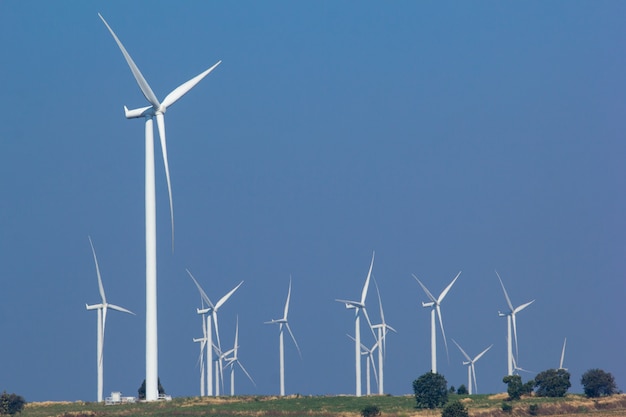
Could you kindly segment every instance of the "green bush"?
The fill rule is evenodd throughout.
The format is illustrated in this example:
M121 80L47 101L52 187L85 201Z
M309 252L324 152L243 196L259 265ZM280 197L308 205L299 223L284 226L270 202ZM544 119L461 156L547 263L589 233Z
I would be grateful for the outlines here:
M458 387L457 394L462 395L466 395L468 394L468 390L464 384L462 384Z
M503 412L510 413L512 413L512 410L513 408L511 404L504 402L503 402L501 407Z
M533 416L534 416L538 415L539 409L539 405L537 404L530 404L529 407L529 414Z
M4 391L0 396L0 414L5 414L12 415L21 412L26 402L23 397L13 393L9 394Z
M503 378L503 382L507 385L507 391L510 400L519 400L524 391L524 387L522 383L521 377L518 375L508 375Z
M361 412L362 417L376 417L381 415L381 412L378 406L374 405L369 405L362 409Z
M442 417L469 417L469 414L465 406L459 401L455 401L445 406L442 412Z
M417 380L413 381L413 387L417 405L415 406L418 408L428 408L432 409L444 406L448 400L447 382L444 376L437 373L433 373L429 371L418 378Z
M569 372L563 369L549 369L538 374L535 379L536 392L538 396L549 397L563 397L571 386Z
M581 383L584 388L584 393L589 397L594 398L602 396L609 396L617 393L617 387L614 378L612 374L599 369L591 369L582 374Z

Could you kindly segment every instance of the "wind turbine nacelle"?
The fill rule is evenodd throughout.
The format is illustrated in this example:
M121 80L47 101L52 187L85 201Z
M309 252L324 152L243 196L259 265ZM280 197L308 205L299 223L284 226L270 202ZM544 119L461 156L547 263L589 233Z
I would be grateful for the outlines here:
M96 310L102 308L103 306L102 304L90 305L86 304L86 309L89 310Z
M434 306L435 303L433 302L422 302L422 306L426 308L426 307L430 307Z
M199 314L200 315L209 313L212 309L210 308L201 309L197 308L197 314Z
M150 115L154 114L153 107L151 106L129 110L126 106L124 106L125 116L127 119L138 118L147 117L145 116Z

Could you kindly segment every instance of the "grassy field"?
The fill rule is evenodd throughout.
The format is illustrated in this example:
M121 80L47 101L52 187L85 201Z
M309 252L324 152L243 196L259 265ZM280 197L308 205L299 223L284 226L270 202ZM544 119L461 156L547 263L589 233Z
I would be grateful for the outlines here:
M106 406L96 403L74 402L51 402L27 404L21 414L22 417L89 417L112 416L128 417L139 416L192 416L231 417L235 416L272 417L327 417L334 416L357 417L361 415L361 410L370 405L378 406L383 416L395 417L432 416L441 416L441 410L419 410L415 408L415 399L411 396L374 396L357 398L350 396L291 396L282 398L271 396L243 396L239 397L201 397L177 398L168 402L142 403ZM513 409L510 414L501 410L506 394L495 395L450 396L449 401L460 400L465 404L471 417L489 417L530 416L529 407L533 404L538 404L537 415L566 416L583 416L606 417L626 416L626 395L623 394L597 400L588 399L580 395L570 395L561 399L530 397L512 403Z

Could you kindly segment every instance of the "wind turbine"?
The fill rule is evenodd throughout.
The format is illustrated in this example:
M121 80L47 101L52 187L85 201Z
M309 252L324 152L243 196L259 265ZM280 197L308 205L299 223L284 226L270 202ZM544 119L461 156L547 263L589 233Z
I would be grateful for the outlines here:
M208 306L207 308L197 309L197 314L209 316L207 321L206 319L206 329L205 333L207 340L207 344L210 348L214 346L212 339L212 321L215 326L215 330L217 342L217 346L221 351L221 345L219 333L217 313L219 309L243 283L243 280L235 287L221 298L216 304L213 304L198 282L187 268L187 272L194 282L200 293L202 299ZM213 395L213 367L212 349L208 348L206 353L207 373L207 395ZM216 393L219 393L218 381L216 377L215 386Z
M101 298L101 303L92 305L86 305L86 310L97 310L97 398L98 402L103 402L103 353L105 329L107 310L110 309L135 315L136 314L124 308L107 302L99 268L95 250L90 236L89 239L93 255L98 279L99 291Z
M463 361L463 365L468 365L468 391L470 395L477 393L477 385L475 369L475 362L479 360L493 345L491 345L477 355L472 359L461 347L454 339L452 339L459 349L467 361ZM473 380L473 385L471 384Z
M297 349L301 358L301 353L296 340L290 328L288 321L288 313L290 300L291 286L291 278L290 276L288 293L284 309L283 317L280 319L274 319L264 324L279 324L279 351L280 389L280 395L285 396L284 361L284 329L286 328L290 335Z
M563 366L565 351L567 338L565 338L564 341L563 345L562 350L560 361L559 369L567 370L568 369L563 367Z
M361 356L367 356L366 364L366 395L371 395L371 383L370 368L373 370L374 376L377 383L380 387L380 381L377 374L375 366L374 353L377 349L380 351L380 345L381 341L377 340L375 344L370 348L361 343ZM348 334L347 336L352 340L356 342L355 338Z
M234 345L233 349L225 354L224 357L227 363L226 362L225 368L230 367L230 395L234 397L235 385L234 372L235 364L237 364L245 374L252 383L256 386L255 382L248 372L239 360L238 355L238 350L239 346L238 341L238 317L237 317L235 337ZM227 357L228 354L232 354L233 356Z
M386 336L389 330L397 333L395 329L387 324L385 320L383 308L378 286L375 277L374 282L377 292L380 310L381 323L372 326L372 328L377 329L377 336L376 338L379 343L378 354L378 388L380 396L384 394L384 359L386 355Z
M188 81L180 85L167 95L163 101L159 102L151 88L117 36L102 16L98 14L119 47L140 89L150 106L130 110L125 106L125 118L145 118L145 217L146 239L146 401L154 401L158 399L158 345L157 322L157 275L156 252L156 214L153 119L156 118L159 134L169 196L171 225L172 229L172 249L174 240L174 226L173 203L167 153L164 114L166 110L188 92L217 66L221 61Z
M422 282L413 274L413 276L422 288L430 300L429 302L422 302L422 306L425 308L431 308L431 369L432 373L437 373L436 341L436 328L435 315L439 316L438 317L441 330L447 355L448 355L447 339L446 338L442 318L440 305L443 300L461 273L461 270L452 281L441 293L438 298L435 298Z
M515 340L516 357L518 357L518 345L516 327L516 314L523 310L536 300L533 300L514 308L502 281L497 271L495 272L499 280L504 293L509 311L505 313L499 311L498 314L502 317L507 317L507 367L508 375L513 375L514 361L512 345L512 338L511 329L513 329L513 333Z
M360 358L361 354L360 327L360 316L362 312L365 317L371 330L373 332L372 326L365 307L365 303L370 279L373 266L375 253L373 252L371 263L362 292L360 301L354 301L339 299L335 300L339 302L344 303L347 309L355 309L355 345L356 393L357 398L361 396L361 362Z
M200 396L206 396L205 385L205 372L204 357L207 340L206 335L201 338L193 338L193 342L200 343L200 354L198 359L200 370ZM204 322L204 315L203 320Z

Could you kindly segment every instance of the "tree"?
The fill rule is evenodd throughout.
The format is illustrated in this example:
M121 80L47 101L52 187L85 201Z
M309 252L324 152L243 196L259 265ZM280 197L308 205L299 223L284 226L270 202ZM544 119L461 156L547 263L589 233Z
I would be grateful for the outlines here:
M417 408L428 408L432 409L443 406L447 402L448 398L447 382L444 376L437 373L433 373L429 371L418 378L417 380L413 381L413 387L417 404Z
M536 395L544 397L563 397L571 386L570 379L570 375L568 371L564 369L549 369L539 373L535 378Z
M585 395L593 398L603 396L609 396L617 393L617 387L613 375L600 369L591 369L582 374L581 383L584 388Z
M13 393L9 394L4 391L0 396L0 414L7 414L12 415L21 412L26 402L23 397Z
M469 417L469 414L465 406L459 401L455 401L445 406L442 413L442 417Z
M509 400L519 400L521 396L524 392L524 386L522 383L521 377L518 375L508 375L503 378L503 382L507 385L507 392L509 396Z
M462 384L458 387L457 394L462 395L467 395L468 393L467 387L463 384Z
M138 398L141 400L145 400L146 384L145 378L138 390ZM158 378L158 394L160 395L165 394L165 391L162 385L161 386L160 378Z

